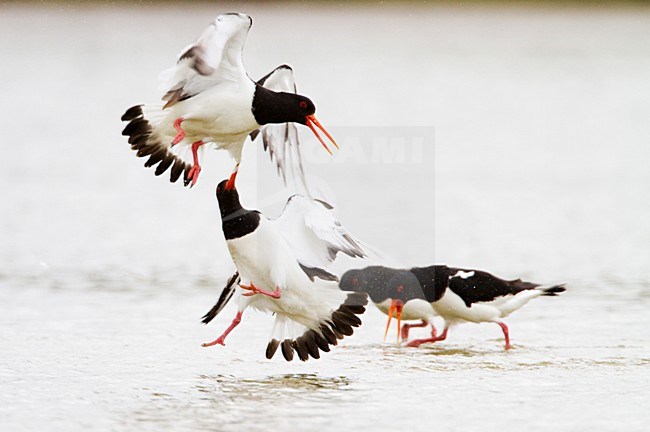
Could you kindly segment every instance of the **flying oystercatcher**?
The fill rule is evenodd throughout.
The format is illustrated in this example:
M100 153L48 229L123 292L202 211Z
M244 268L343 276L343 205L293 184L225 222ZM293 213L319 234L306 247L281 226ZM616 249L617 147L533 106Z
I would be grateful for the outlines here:
M157 164L154 175L160 175L170 169L170 181L175 182L183 175L185 185L195 185L201 170L199 152L204 146L227 150L236 162L228 187L233 187L241 158L243 145L249 134L254 139L260 136L285 181L287 171L295 173L305 182L299 148L297 129L293 123L299 123L309 127L330 154L330 149L318 132L319 128L337 149L336 142L314 116L315 107L310 98L297 94L292 69L286 65L280 66L255 83L249 78L243 66L242 49L253 20L248 15L235 13L218 16L194 43L182 51L176 65L162 74L166 92L163 97L164 105L137 105L128 109L121 118L128 123L122 134L129 137L128 141L139 157L150 156L144 166L151 167ZM187 154L190 150L192 157L191 164Z
M566 290L565 285L557 285L546 287L518 279L509 281L498 278L484 271L453 268L441 265L421 268L417 267L406 270L389 269L389 273L400 277L389 284L376 284L374 279L365 277L367 269L347 272L340 282L341 289L353 291L367 292L372 299L391 299L391 305L396 300L402 302L409 301L412 297L423 299L430 303L437 314L445 320L445 327L442 333L425 339L412 340L407 346L417 347L423 343L445 340L450 325L467 322L492 322L501 326L505 339L505 349L511 349L508 326L501 320L533 299L540 296L554 296ZM398 286L406 287L399 293ZM404 294L408 285L409 291ZM424 315L420 319L427 320Z
M340 251L352 257L365 257L364 252L357 241L345 230L332 214L332 207L325 202L296 195L290 198L281 216L271 221L258 212L241 207L237 188L228 188L228 179L218 185L216 192L222 220L222 227L231 256L238 271L229 281L215 306L202 319L206 324L220 312L239 286L244 292L240 298L236 317L220 337L202 346L224 345L225 338L240 322L244 310L248 307L275 313L276 317L265 357L271 359L279 346L286 361L293 360L295 350L301 360L320 357L319 349L326 352L342 338L353 334L353 329L362 323L357 315L364 314L368 296L364 293L340 291L337 284L338 278L319 266L329 264Z
M431 326L431 334L433 338L437 334L434 324L435 312L431 304L423 298L422 288L415 275L408 270L395 269L382 266L372 266L362 269L356 269L350 270L343 274L339 286L343 289L366 292L379 310L389 316L384 335L385 340L393 316L397 317L397 342L408 340L409 328ZM421 320L416 324L401 324L401 320Z

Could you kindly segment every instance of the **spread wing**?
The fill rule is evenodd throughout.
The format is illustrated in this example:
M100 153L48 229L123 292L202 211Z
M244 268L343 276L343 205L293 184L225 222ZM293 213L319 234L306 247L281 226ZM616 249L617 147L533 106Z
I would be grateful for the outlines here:
M365 257L366 255L360 243L343 227L334 214L333 207L324 201L309 198L299 195L293 195L288 201L282 215L273 221L283 237L287 241L300 265L313 271L319 270L333 262L340 251L351 257Z
M297 127L294 123L284 123L282 124L267 124L250 134L253 141L261 139L265 150L269 153L272 162L276 164L278 173L287 185L287 177L292 181L298 182L308 194L309 190L307 185L303 166ZM287 65L281 65L259 80L256 84L277 92L298 93L291 67Z
M244 43L252 22L249 16L242 14L225 14L217 17L203 32L197 40L182 51L176 65L161 74L161 86L165 93L162 99L166 101L165 108L173 105L178 102L189 98L224 81L236 80L246 73L243 67L242 54Z

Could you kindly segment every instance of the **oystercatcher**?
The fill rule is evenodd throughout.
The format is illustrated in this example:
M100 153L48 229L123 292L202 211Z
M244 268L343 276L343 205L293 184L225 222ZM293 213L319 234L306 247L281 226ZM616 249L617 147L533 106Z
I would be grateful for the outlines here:
M225 338L240 322L244 310L248 307L275 313L276 317L265 357L271 359L279 346L286 361L293 360L295 350L301 360L320 357L319 349L326 352L342 338L353 334L353 329L362 323L357 315L364 314L368 296L364 293L342 291L338 288L336 276L319 267L332 261L340 251L352 257L364 257L365 253L359 244L332 215L330 204L296 195L290 198L281 216L274 220L269 220L257 211L244 209L240 203L237 189L228 187L229 180L224 180L218 185L216 193L220 209L223 230L230 253L238 271L229 281L216 305L202 319L207 324L222 309L238 286L245 291L240 298L236 317L220 337L202 346L224 345Z
M170 182L176 182L183 173L185 185L195 185L201 170L199 152L203 145L227 150L237 163L230 178L229 187L233 187L242 154L242 147L249 134L254 138L259 135L286 182L287 165L304 180L296 127L293 122L308 126L331 155L331 150L318 132L319 128L337 149L337 143L314 116L315 107L310 98L297 94L292 69L286 65L279 66L256 83L249 78L243 66L242 49L253 20L248 15L235 13L218 16L194 43L182 51L176 65L162 74L166 92L163 97L164 105L137 105L128 109L121 119L129 122L121 134L129 137L128 141L139 157L150 156L144 166L151 167L157 164L155 175L161 175L171 167ZM191 149L192 163L184 159Z
M421 268L417 267L406 270L391 270L396 275L400 275L399 279L389 284L375 284L373 279L365 279L364 270L352 271L345 275L340 284L341 289L366 292L374 299L390 298L392 303L394 299L404 301L413 298L424 299L431 304L436 313L445 320L445 327L442 333L425 339L413 340L406 345L416 347L424 343L445 340L450 325L466 322L492 322L501 326L505 339L505 349L511 349L508 326L501 320L533 299L540 296L554 296L566 290L564 284L545 287L538 284L516 280L509 281L498 278L484 271L453 268L442 265ZM398 286L404 286L404 291L399 293Z
M421 286L415 275L408 270L390 268L382 266L371 266L366 268L350 270L343 274L339 285L341 289L366 292L379 310L389 316L384 335L385 340L393 316L397 317L397 342L407 340L410 328L431 326L431 334L433 338L437 334L434 324L435 312L431 304L424 299ZM416 324L401 324L401 320L421 320Z

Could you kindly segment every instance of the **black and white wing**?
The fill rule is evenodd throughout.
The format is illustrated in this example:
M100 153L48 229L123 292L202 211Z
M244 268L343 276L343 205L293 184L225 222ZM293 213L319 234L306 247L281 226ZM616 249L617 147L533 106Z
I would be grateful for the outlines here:
M226 285L223 289L217 302L211 309L211 310L202 317L202 323L207 324L215 317L220 313L230 300L233 296L241 280L237 271L228 281Z
M242 58L243 46L248 32L252 24L251 18L244 14L227 14L219 16L208 26L197 40L182 51L176 65L161 74L161 86L165 93L162 99L166 101L165 108L173 105L178 102L189 98L225 80L237 80L246 75L243 65Z
M292 181L299 182L305 192L309 193L304 171L297 128L295 123L267 124L250 134L253 141L261 138L264 148L268 152L272 162L276 164L278 173L286 185L288 176ZM287 65L281 65L259 80L256 84L277 92L298 93L291 67Z
M314 276L324 279L338 279L322 269L333 262L340 251L351 257L367 257L360 243L343 227L334 214L333 207L324 201L309 198L299 195L294 195L289 199L281 216L272 221L291 248L297 260L305 272L313 279Z

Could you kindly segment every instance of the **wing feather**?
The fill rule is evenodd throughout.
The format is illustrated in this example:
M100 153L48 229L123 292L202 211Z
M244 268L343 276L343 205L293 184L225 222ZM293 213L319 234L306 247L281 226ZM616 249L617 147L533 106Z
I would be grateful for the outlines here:
M289 199L281 216L273 221L282 236L291 248L297 260L303 267L316 268L325 267L335 260L336 256L340 252L352 257L365 257L366 255L359 241L354 238L342 225L335 216L333 207L324 201L316 200L299 195L294 195Z
M270 160L275 163L279 175L286 185L288 180L295 183L294 185L302 190L307 194L311 195L306 179L303 165L297 126L293 123L283 123L279 124L268 124L251 133L251 140L261 137L264 149L269 153ZM297 89L292 68L287 65L281 65L259 80L257 83L270 90L278 92L297 93Z
M252 22L249 16L242 14L226 14L218 17L206 28L198 39L182 51L175 66L163 72L160 77L161 87L165 93L162 99L166 101L165 108L173 105L178 102L189 98L222 82L231 80L236 81L246 73L243 67L242 54L244 43Z

